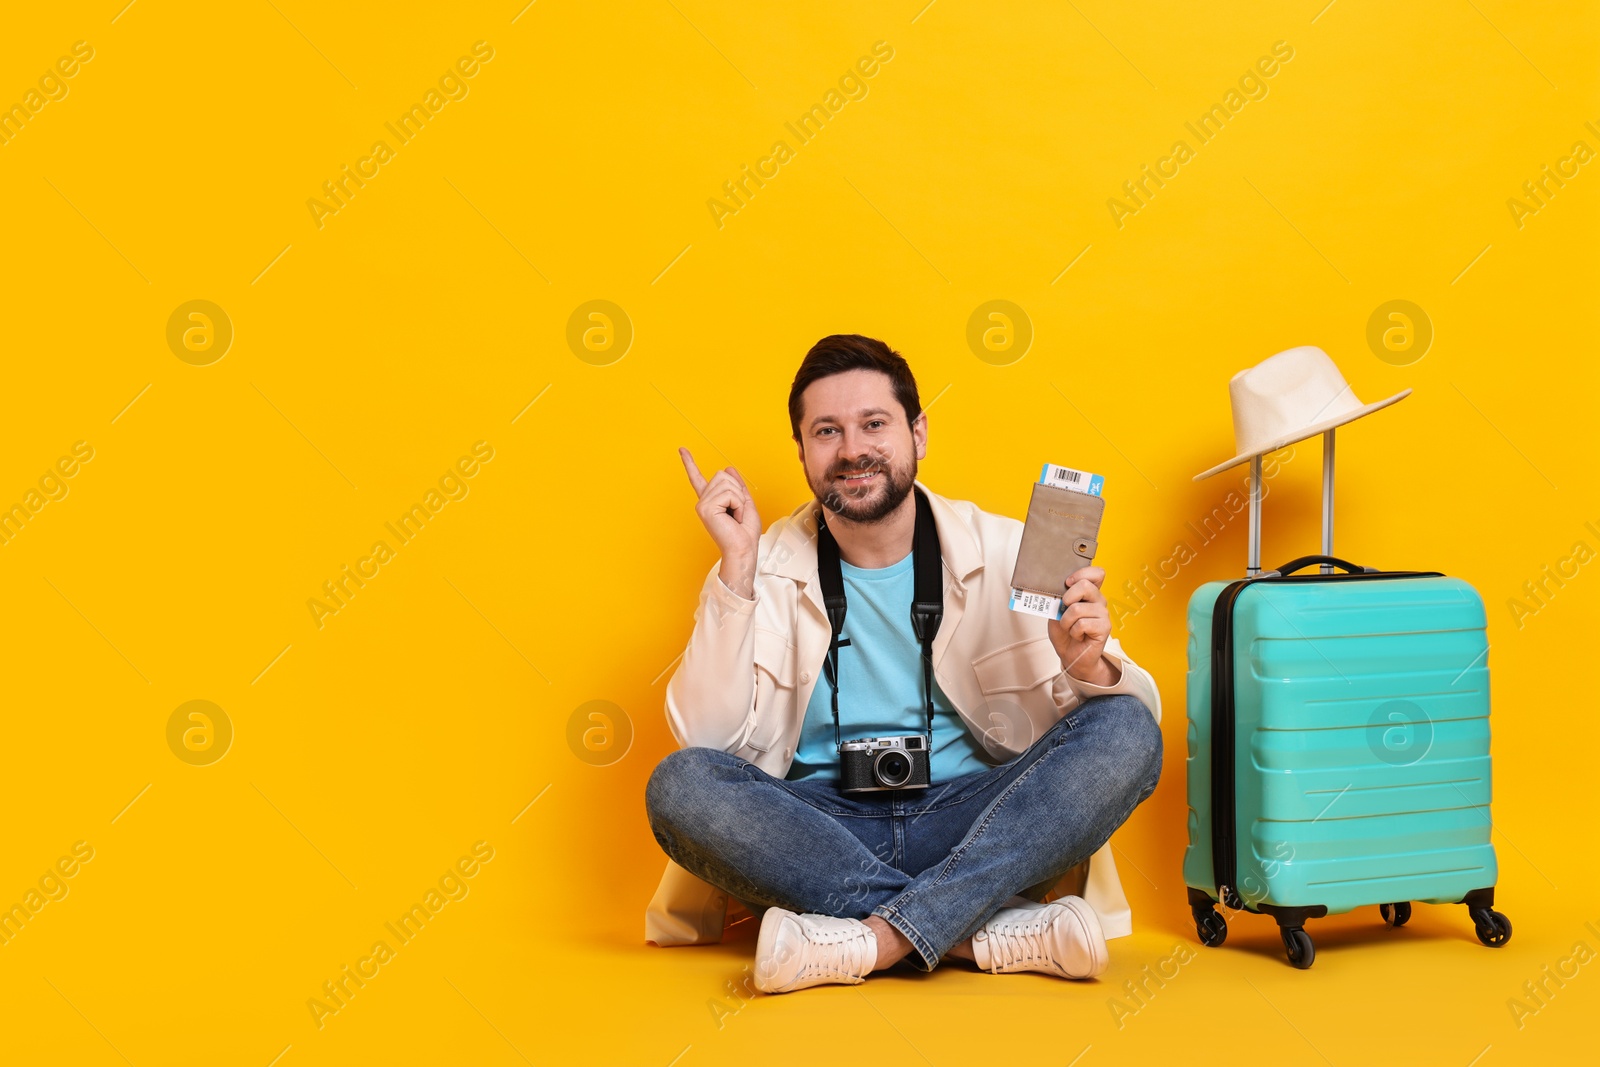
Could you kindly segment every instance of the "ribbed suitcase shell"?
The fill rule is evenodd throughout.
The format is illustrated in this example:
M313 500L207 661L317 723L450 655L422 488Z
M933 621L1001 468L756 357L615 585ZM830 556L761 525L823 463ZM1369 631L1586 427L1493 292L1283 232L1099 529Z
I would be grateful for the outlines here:
M1239 894L1247 905L1326 906L1329 914L1394 901L1453 903L1498 881L1490 824L1489 683L1484 607L1472 585L1448 576L1389 579L1256 582L1242 590L1234 610L1235 765ZM1187 885L1214 895L1211 812L1211 671L1213 610L1226 582L1205 583L1191 596L1188 613L1188 843L1182 871Z

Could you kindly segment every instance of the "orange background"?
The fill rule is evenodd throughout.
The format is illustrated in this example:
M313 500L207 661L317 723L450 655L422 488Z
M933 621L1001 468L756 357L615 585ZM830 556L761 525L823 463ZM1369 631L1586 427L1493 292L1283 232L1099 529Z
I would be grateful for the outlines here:
M1549 1062L1589 1050L1599 979L1571 961L1577 943L1597 951L1592 647L1600 582L1588 560L1520 621L1508 603L1582 543L1600 550L1593 444L1596 193L1592 162L1521 218L1506 203L1583 141L1600 150L1595 10L1579 3L1181 5L908 3L769 6L717 2L212 5L111 0L12 11L0 41L0 103L22 103L78 40L94 50L0 146L6 341L0 504L22 503L76 441L94 450L0 549L7 668L0 904L21 903L77 841L94 850L0 949L1 1061L95 1063L726 1062L836 1056L841 1032L908 1062L953 1063L993 1052L1088 1064L1172 1054L1215 1062ZM1182 897L1184 606L1194 586L1243 571L1242 514L1118 630L1162 687L1168 760L1161 788L1114 839L1137 925L1094 985L947 969L746 1002L737 992L754 948L748 925L708 949L645 949L642 912L665 862L643 819L643 781L671 745L661 698L712 554L675 450L743 472L767 524L805 498L783 405L798 360L817 337L842 330L880 336L908 357L931 407L927 485L1016 517L1044 460L1106 475L1103 563L1113 588L1163 560L1244 476L1189 477L1233 453L1225 386L1232 373L1294 344L1323 346L1365 400L1416 393L1340 434L1337 550L1366 565L1434 568L1471 581L1488 606L1501 904L1517 931L1502 951L1478 946L1462 909L1425 908L1400 932L1363 913L1317 924L1317 966L1292 972L1268 920L1240 920L1224 950L1199 951ZM1317 548L1319 449L1306 442L1272 482L1264 523L1268 565ZM494 51L338 210L317 220L309 206L482 41ZM319 627L308 605L434 488L443 506ZM432 890L439 912L332 1016L307 1006ZM785 131L881 40L894 52L807 144ZM1186 130L1281 40L1294 52L1203 146ZM1434 332L1427 352L1369 347L1368 320L1394 299L1413 301ZM1032 328L1028 350L974 351L968 320L995 299L1013 301ZM1183 137L1196 151L1120 228L1106 203ZM794 155L719 228L707 203L781 138ZM569 319L591 300L611 301L632 328L626 352L569 343ZM233 328L228 349L185 350L168 323L191 300L211 301ZM220 760L186 748L173 713L195 699L217 707L233 734ZM596 699L616 705L617 748L597 755L570 741L573 716ZM1127 986L1180 947L1193 955L1129 1017ZM1509 1005L1549 967L1570 976L1520 1019ZM494 456L461 482L439 482L481 440ZM448 877L481 840L493 859Z

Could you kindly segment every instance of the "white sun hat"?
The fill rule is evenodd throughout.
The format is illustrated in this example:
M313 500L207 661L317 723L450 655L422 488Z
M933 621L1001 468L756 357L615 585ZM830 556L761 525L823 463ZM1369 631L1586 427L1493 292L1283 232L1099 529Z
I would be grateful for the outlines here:
M1301 346L1275 354L1255 366L1234 374L1229 383L1237 455L1193 477L1197 482L1261 455L1345 424L1397 402L1412 393L1409 387L1383 400L1362 405L1330 357L1317 346Z

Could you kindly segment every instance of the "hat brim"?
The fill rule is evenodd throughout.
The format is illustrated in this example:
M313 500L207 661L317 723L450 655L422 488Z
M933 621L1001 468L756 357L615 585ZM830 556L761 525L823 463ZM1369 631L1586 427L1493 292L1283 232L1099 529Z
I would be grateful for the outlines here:
M1234 467L1255 457L1275 451L1288 445L1320 434L1389 406L1410 395L1412 389L1408 387L1385 399L1298 430L1275 440L1262 447L1240 454L1193 477L1192 481L1199 481Z

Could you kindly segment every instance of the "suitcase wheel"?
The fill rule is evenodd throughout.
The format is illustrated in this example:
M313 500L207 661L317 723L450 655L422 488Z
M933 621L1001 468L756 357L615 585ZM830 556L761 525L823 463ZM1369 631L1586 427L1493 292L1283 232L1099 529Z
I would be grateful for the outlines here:
M1404 926L1411 917L1412 910L1410 901L1391 904L1379 904L1380 913L1385 922L1396 928Z
M1474 922L1476 935L1483 944L1490 947L1500 947L1509 941L1512 933L1512 925L1506 916L1490 908L1470 908L1470 915Z
M1281 927L1280 931L1289 962L1298 969L1305 969L1311 967L1315 958L1315 947L1311 938L1302 927Z
M1223 944L1227 937L1228 929L1225 918L1211 907L1196 905L1191 908L1196 925L1198 938L1205 947L1217 947Z

